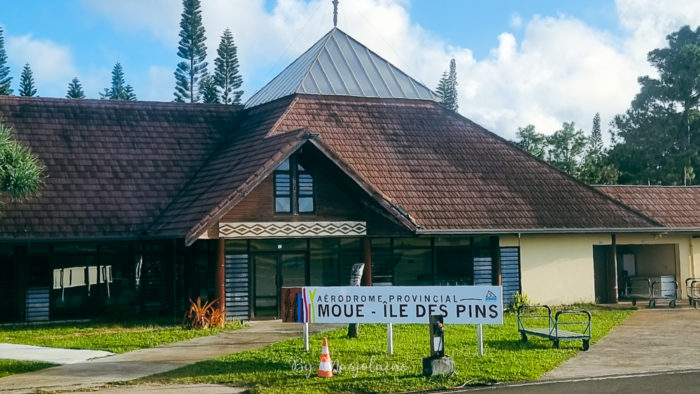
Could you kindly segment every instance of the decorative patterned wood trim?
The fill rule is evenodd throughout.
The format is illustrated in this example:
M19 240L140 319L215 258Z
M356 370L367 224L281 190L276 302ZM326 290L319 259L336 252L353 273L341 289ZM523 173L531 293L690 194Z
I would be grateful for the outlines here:
M220 222L219 227L219 236L223 238L246 238L315 237L338 236L362 236L366 235L366 222L348 221L336 221L332 222Z

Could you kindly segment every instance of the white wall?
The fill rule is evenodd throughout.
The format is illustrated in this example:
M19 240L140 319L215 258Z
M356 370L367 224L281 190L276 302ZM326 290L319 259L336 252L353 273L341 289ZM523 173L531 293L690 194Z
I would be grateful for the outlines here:
M523 235L519 241L521 261L522 292L528 296L531 302L543 304L568 304L576 302L595 302L593 251L593 244L609 243L610 235Z
M573 234L569 235L523 235L519 238L515 236L500 236L500 246L520 246L522 293L528 296L531 302L556 305L578 302L594 302L595 296L593 253L593 245L611 245L611 234ZM616 239L617 245L671 245L664 249L660 248L656 251L663 254L665 260L661 262L664 272L676 272L681 298L685 297L685 279L693 275L700 276L700 239L687 235L629 234L617 234ZM654 258L655 254L641 257L642 262ZM669 248L673 248L675 253L669 253ZM642 251L654 249L638 248ZM693 273L693 263L696 267Z

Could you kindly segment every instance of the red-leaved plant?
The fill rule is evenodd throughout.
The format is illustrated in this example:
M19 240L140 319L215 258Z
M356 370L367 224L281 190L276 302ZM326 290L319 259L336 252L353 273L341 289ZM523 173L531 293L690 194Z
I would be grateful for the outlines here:
M199 329L205 329L211 327L222 327L225 325L226 317L225 309L221 307L215 309L214 305L218 300L202 303L201 297L198 297L196 303L190 299L190 309L186 312L183 325L190 328Z

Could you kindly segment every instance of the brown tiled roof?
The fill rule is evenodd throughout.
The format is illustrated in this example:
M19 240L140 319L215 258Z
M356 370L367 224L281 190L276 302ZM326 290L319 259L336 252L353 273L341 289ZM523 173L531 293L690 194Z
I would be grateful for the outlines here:
M696 186L691 187L671 186L595 186L598 190L641 212L668 227L680 229L700 229L700 187Z
M49 176L41 197L22 203L8 203L0 220L0 237L7 239L175 237L192 241L251 191L275 166L310 138L308 132L321 134L312 140L314 145L356 181L370 196L408 228L417 227L419 231L488 231L568 229L573 230L615 229L645 229L661 225L544 164L468 120L427 101L311 96L292 96L240 112L235 106L24 98L10 97L0 98L0 114L15 130L16 137L30 146L48 166Z
M320 134L319 140L328 147L351 169L393 204L405 208L410 218L422 231L482 231L569 229L574 230L651 228L661 226L653 221L524 153L509 143L468 120L429 101L377 99L299 95L270 134L275 134L301 128Z
M189 105L168 103L5 97L0 97L0 118L13 127L16 138L30 147L46 165L49 174L41 196L23 203L8 203L0 208L0 235L3 239L108 238L136 237L146 230L197 171L220 142L224 141L233 129L239 108L219 105Z

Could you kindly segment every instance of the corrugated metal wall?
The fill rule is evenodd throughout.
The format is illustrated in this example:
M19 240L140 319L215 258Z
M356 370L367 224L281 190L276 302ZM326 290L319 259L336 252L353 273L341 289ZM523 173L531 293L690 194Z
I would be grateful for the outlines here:
M519 247L500 247L501 261L502 282L503 290L503 300L506 305L510 303L515 292L520 292L520 275L519 252Z
M247 254L239 254L235 255L225 255L225 271L226 269L225 281L227 320L241 319L246 319L250 317L249 304L249 260Z

